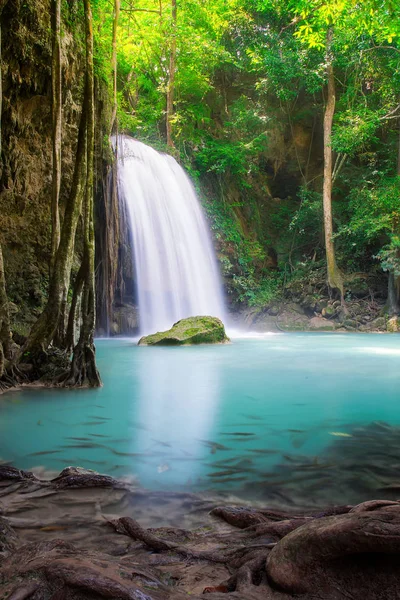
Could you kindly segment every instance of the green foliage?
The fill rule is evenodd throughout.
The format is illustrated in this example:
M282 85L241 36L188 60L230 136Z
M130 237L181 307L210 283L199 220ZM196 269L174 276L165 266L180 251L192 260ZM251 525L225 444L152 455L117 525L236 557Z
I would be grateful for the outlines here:
M349 195L349 207L351 215L349 222L340 228L337 237L341 239L347 252L355 256L361 256L370 249L376 258L382 260L382 267L387 271L393 262L394 256L397 251L397 242L398 236L394 233L398 228L400 221L400 177L393 178L383 177L374 182L365 183L360 187L352 189Z
M279 299L282 293L282 278L272 273L268 273L261 277L256 277L253 275L247 276L234 276L233 280L239 302L245 303L253 307L265 307L273 301Z
M327 32L334 31L330 52L336 79L336 104L332 142L336 162L333 202L335 238L339 264L350 270L374 268L397 270L400 193L396 170L400 84L400 5L390 0L212 0L179 0L176 28L173 24L170 0L138 0L135 4L122 0L118 39L118 128L165 152L166 93L168 88L170 47L175 35L177 49L173 125L176 155L195 179L197 187L208 190L205 206L218 250L220 266L232 301L263 307L280 294L282 287L281 275L266 269L269 246L278 248L280 263L301 276L324 255L322 192L322 124L326 86ZM111 60L113 1L93 0L95 27L96 73L112 93ZM80 19L74 2L63 7L70 22Z
M348 109L339 115L338 122L333 132L332 139L332 146L335 151L346 154L353 157L373 143L378 141L377 131L381 124L381 112L369 109L368 107L362 106L359 110L354 110Z
M392 234L390 237L390 242L384 246L376 256L381 262L382 270L392 272L396 277L400 277L400 236Z
M298 235L306 237L307 236L312 239L318 238L322 229L323 210L322 207L322 197L320 193L304 187L300 187L299 192L300 206L294 215L289 226L290 230L297 231Z

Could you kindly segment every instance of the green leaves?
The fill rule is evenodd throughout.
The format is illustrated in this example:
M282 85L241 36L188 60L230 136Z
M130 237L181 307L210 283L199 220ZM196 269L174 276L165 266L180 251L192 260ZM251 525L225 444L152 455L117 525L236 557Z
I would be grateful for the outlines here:
M332 137L332 147L337 152L353 156L367 147L372 143L378 141L377 135L377 131L381 124L381 111L371 110L364 105L352 109L347 109L339 115L337 124L335 125Z
M349 196L349 208L351 216L347 224L343 225L336 236L345 251L359 257L367 251L373 254L373 258L380 260L384 270L393 270L398 246L398 229L400 221L400 177L388 177L382 174L382 176L378 175L375 181L366 182L352 189Z

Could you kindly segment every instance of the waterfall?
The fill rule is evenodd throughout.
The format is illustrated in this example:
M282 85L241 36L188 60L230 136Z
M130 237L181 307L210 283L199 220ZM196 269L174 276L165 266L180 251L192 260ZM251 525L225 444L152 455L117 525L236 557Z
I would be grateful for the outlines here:
M127 136L122 136L120 141L119 178L118 184L121 201L125 203L129 217L132 239L139 308L141 333L145 334L168 329L181 318L199 315L209 315L223 318L224 312L221 284L214 252L205 218L191 181L175 159Z

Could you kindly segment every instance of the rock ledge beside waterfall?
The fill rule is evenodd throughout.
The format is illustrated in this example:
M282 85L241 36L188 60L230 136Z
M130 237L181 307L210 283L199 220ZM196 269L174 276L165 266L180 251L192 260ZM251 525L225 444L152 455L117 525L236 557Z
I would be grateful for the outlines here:
M225 343L230 341L226 334L224 326L221 320L215 317L207 316L197 316L183 319L174 324L171 329L142 337L139 341L139 345L188 345L218 343Z

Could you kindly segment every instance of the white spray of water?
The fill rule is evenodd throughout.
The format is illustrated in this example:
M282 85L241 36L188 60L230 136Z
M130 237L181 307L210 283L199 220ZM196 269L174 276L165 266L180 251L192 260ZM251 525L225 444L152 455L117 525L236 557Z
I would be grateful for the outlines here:
M138 294L141 333L145 334L168 329L181 318L199 315L210 315L224 319L224 309L221 285L216 261L206 222L193 186L184 171L171 156L157 152L153 148L126 136L122 136L120 141L119 192L127 207L131 227Z

